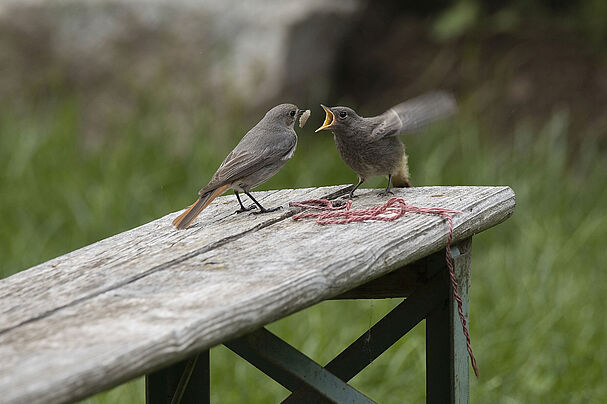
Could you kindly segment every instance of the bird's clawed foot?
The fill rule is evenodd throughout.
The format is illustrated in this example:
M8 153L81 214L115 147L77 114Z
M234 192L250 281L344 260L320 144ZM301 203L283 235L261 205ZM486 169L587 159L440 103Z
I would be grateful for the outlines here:
M376 195L382 197L389 195L393 195L395 194L391 191L387 191L385 190L380 192Z
M256 208L257 208L257 206L253 204L247 208L243 206L240 206L242 207L234 212L237 214L250 211Z
M249 213L251 214L249 215L256 215L264 213L268 213L277 211L283 209L283 207L282 206L278 206L276 207L271 209L267 209L263 208L259 211Z

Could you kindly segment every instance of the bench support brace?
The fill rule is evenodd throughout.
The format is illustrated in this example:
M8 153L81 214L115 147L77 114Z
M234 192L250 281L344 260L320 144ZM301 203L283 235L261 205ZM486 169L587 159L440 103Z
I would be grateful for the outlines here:
M263 328L226 343L226 346L292 392L282 403L325 403L330 402L367 403L374 402L346 383L356 375L419 323L426 318L426 376L427 404L441 403L464 404L469 402L468 391L469 376L466 343L457 312L457 305L453 298L443 252L439 252L413 264L340 295L335 299L362 299L396 297L408 297L398 305L324 367L318 364L275 335ZM146 376L146 402L152 404L177 403L176 398L182 394L181 403L209 403L209 353L205 351L199 355ZM471 240L467 239L452 248L459 293L464 302L464 314L468 317L468 289L470 277L470 250Z

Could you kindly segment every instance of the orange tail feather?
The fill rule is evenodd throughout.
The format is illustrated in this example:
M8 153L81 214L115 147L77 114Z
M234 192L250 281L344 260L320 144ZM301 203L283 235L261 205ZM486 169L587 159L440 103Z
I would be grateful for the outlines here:
M395 172L392 173L392 185L395 187L411 187L410 176L408 166L408 156L404 153L400 164L397 168Z
M185 211L173 220L172 224L178 229L183 229L187 228L198 215L218 196L222 194L230 185L225 185L201 195L197 201L193 204Z

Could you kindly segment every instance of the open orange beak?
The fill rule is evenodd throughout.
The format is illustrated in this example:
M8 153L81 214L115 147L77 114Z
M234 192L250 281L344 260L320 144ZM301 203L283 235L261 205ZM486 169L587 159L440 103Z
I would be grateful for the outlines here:
M318 128L315 132L318 132L322 130L330 128L334 123L335 119L334 115L329 108L321 104L321 106L324 110L326 114L325 120L322 126Z

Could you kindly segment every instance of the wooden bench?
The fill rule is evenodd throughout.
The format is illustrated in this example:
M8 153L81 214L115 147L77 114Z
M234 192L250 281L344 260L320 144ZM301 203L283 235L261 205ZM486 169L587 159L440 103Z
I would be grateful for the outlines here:
M61 256L0 281L0 400L4 403L47 403L76 401L142 375L146 375L147 403L169 403L177 391L183 402L209 402L209 348L223 343L294 393L286 401L372 402L346 383L420 321L427 321L427 403L468 402L468 358L445 267L446 221L438 216L410 213L393 222L374 222L321 226L310 220L295 222L286 202L324 197L333 199L345 194L349 188L330 187L260 192L254 193L265 206L283 205L286 209L265 215L234 214L237 205L233 196L219 197L187 231L176 231L170 224L176 213ZM359 299L407 296L402 303L323 368L262 326L327 299ZM452 252L466 315L471 237L511 216L515 203L514 193L509 187L423 187L394 190L411 205L460 209L463 213L455 215ZM377 190L361 190L354 208L376 205L386 200L376 196Z

